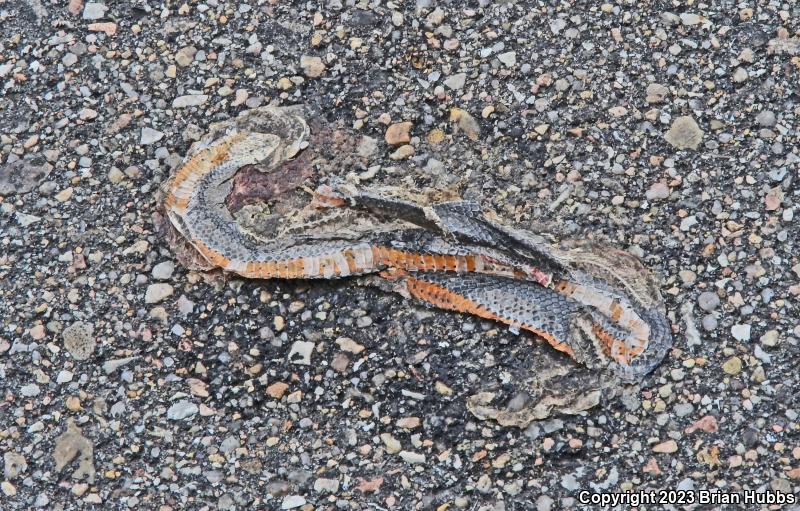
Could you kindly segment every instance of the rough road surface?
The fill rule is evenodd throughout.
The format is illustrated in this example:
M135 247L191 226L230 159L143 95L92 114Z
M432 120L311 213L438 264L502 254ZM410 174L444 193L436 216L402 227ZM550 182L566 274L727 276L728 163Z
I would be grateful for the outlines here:
M574 2L378 2L333 0L325 3L262 1L117 2L0 0L0 247L0 509L82 509L95 505L113 509L413 509L526 510L587 509L586 493L663 490L741 492L754 491L777 498L800 491L800 324L800 230L796 216L800 213L800 8L792 2L626 3ZM469 414L464 398L488 386L503 391L517 372L558 358L531 337L483 320L431 310L376 289L332 282L247 281L186 270L159 232L159 187L210 124L267 104L304 104L313 111L314 153L298 161L287 180L316 182L334 174L364 185L397 186L479 201L522 228L597 239L632 251L659 273L676 345L642 386L603 406L575 416L558 415L523 428L504 427Z

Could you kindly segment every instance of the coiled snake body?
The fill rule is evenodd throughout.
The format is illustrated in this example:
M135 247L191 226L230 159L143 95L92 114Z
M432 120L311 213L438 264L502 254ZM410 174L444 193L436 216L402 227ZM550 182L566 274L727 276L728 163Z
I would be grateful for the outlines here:
M267 216L268 229L257 232L244 228L225 204L238 170L252 164L269 174L302 151L310 132L304 120L294 109L267 107L252 111L213 134L190 155L168 184L164 207L172 224L209 264L247 278L320 279L376 274L406 294L440 308L472 314L534 333L590 369L608 369L625 381L638 381L658 364L671 344L670 330L655 279L634 255L607 246L585 242L550 243L543 236L508 227L490 218L473 202L455 201L426 205L379 190L366 191L335 182L317 189L310 205Z

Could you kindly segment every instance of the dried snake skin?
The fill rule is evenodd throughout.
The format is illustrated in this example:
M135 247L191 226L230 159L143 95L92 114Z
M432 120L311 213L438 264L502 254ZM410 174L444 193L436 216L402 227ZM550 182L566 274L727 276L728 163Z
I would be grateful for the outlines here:
M428 205L397 196L396 190L361 190L338 182L317 188L309 205L289 208L282 214L267 214L260 229L252 229L225 205L238 170L254 165L267 174L294 158L307 144L309 129L298 108L263 107L245 113L233 122L215 126L166 185L165 211L172 224L210 265L247 278L326 279L374 274L392 283L395 289L436 307L476 315L534 333L590 370L609 371L625 382L637 382L660 362L673 343L655 276L632 254L600 244L569 241L554 246L544 236L508 227L488 218L476 202L456 201Z

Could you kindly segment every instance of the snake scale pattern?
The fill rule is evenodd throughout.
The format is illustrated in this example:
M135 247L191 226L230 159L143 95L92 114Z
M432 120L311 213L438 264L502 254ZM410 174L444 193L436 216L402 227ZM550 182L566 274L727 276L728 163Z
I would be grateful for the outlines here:
M250 279L330 279L373 274L390 283L395 290L439 308L471 314L534 333L588 369L609 371L625 382L637 382L661 361L673 342L656 279L634 255L605 245L582 241L550 242L545 236L509 227L484 212L478 204L464 200L429 204L408 198L394 189L364 190L336 181L302 193L313 198L304 206L259 205L259 228L250 228L239 212L231 211L226 202L234 187L234 177L243 167L254 166L267 177L297 156L307 146L310 131L298 107L264 107L243 113L233 122L222 124L196 145L165 187L164 209L172 225L209 265Z

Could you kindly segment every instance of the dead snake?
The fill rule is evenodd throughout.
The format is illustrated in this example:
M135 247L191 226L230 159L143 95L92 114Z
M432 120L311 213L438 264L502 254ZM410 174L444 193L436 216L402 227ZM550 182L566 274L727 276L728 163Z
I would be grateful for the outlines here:
M588 368L609 369L625 382L637 382L660 362L673 342L655 277L632 254L601 244L575 241L555 244L540 235L509 227L489 218L475 202L455 201L426 205L379 190L360 190L337 182L317 188L311 205L282 216L268 215L274 224L272 234L264 235L242 228L226 205L235 174L244 166L255 165L268 173L293 158L306 146L309 129L302 116L292 108L263 107L247 113L238 123L229 124L195 148L167 184L164 205L170 222L210 265L248 278L325 279L374 274L393 283L394 288L436 307L472 314L532 332Z

